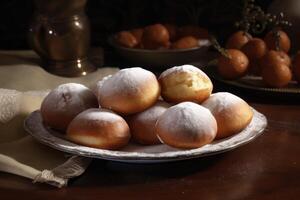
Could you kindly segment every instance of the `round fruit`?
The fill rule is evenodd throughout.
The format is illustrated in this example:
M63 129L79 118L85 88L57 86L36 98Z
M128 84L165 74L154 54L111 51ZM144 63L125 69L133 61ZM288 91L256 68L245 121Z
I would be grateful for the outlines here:
M175 25L169 24L164 24L165 27L168 31L170 38L171 42L172 41L176 40L178 35L177 32L177 27Z
M227 41L226 46L227 49L240 49L252 39L251 35L243 31L239 31L231 35Z
M256 60L257 60L263 57L267 52L267 47L265 43L262 39L258 38L253 38L253 39L248 42L248 43L243 46L241 50L243 51L250 61L250 62Z
M272 50L281 50L287 53L289 52L291 46L291 42L289 37L288 36L284 31L280 30L278 30L279 38L278 44L279 49L277 49L276 45L276 41L277 37L275 33L272 31L271 31L266 35L264 39L268 48Z
M169 45L169 33L167 29L161 24L155 24L153 25L152 25L145 27L142 38L143 47L146 49L157 49L161 47L168 47Z
M290 68L286 65L281 63L277 63L277 64L269 66L264 66L262 69L262 75L263 81L266 85L271 87L280 88L286 86L290 82L292 78L292 74Z
M121 45L125 47L131 48L135 47L138 43L137 39L135 38L133 34L128 31L123 31L119 32L116 36L116 41Z
M283 64L287 66L290 66L291 64L291 59L288 54L284 53L286 52L281 51L269 50L266 55L262 58L261 63L260 62L261 67L267 66L271 66L279 63Z
M174 49L184 49L193 48L198 46L198 40L192 36L187 36L185 37L184 37L178 40L171 45L171 48Z
M140 43L142 38L143 32L144 30L141 28L138 28L130 30L131 34L135 37L138 43Z
M247 57L242 51L234 49L228 49L227 51L226 49L227 56L223 55L221 55L218 59L218 71L221 76L225 79L236 79L242 77L247 71L249 63L249 61Z

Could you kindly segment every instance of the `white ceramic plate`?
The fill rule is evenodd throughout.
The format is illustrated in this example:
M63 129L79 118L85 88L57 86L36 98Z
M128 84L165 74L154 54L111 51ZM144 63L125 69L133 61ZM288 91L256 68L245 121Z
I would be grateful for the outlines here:
M231 150L247 143L254 139L258 136L262 134L267 125L267 121L265 116L253 109L254 113L254 116L250 124L241 132L233 136L221 140L217 140L200 148L188 150L176 149L163 144L159 145L144 146L131 143L126 147L117 151L97 149L76 144L69 141L64 138L63 135L48 128L42 122L40 111L35 111L28 116L24 123L25 129L36 139L40 142L53 148L68 153L87 157L98 158L108 160L125 162L136 163L151 163L166 162L189 159L198 157L209 156Z

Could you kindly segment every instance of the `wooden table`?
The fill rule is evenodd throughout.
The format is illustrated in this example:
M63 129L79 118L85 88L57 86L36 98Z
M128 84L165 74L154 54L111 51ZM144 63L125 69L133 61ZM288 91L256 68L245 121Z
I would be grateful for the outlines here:
M84 175L72 181L67 188L57 189L50 186L33 184L24 178L0 172L0 199L49 199L53 200L64 199L123 199L154 199L173 200L180 199L231 200L239 199L272 200L276 199L285 200L300 199L300 106L252 104L253 107L267 116L269 124L264 134L252 142L235 150L215 156L171 163L146 165L138 164L128 164L99 160L95 160Z

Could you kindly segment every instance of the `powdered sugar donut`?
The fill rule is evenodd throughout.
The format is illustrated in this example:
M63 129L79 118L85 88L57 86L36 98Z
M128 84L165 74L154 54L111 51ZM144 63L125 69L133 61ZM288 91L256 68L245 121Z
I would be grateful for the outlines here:
M93 108L85 111L76 116L72 121L69 126L67 130L67 138L72 141L76 143L91 147L99 148L104 149L118 149L126 146L130 138L130 133L129 128L125 120L120 116L107 109L101 109Z
M207 99L210 95L212 91L213 87L212 83L208 76L204 72L197 68L191 65L182 65L184 66L179 66L171 68L163 72L158 79L161 86L161 94L164 100L177 103L186 101L190 101L200 103Z
M158 136L162 142L173 147L180 148L198 148L211 142L212 142L216 135L217 131L217 124L215 119L209 110L195 103L189 102L183 102L167 109L158 119L156 126L156 132Z
M239 132L243 130L251 121L253 116L253 112L251 108L245 101L238 97L230 93L224 92L220 92L211 95L210 98L203 102L203 106L209 109L214 116L217 122L218 126L218 130L216 138L218 139L230 136Z
M157 137L155 130L155 125L157 121L157 120L167 109L167 108L171 106L167 103L162 101L159 101L151 107L140 113L138 113L128 117L127 121L129 125L133 139L137 142L141 144L150 145L157 144L161 143Z
M85 110L95 107L95 108L99 107L98 102L96 97L91 90L83 85L75 83L66 83L68 84L63 84L59 86L53 90L46 96L41 105L41 113L43 120L43 122L52 128L63 131L67 130L67 127L71 121L76 115Z
M160 89L159 84L154 74L151 72L138 67L133 68L122 69L112 76L108 78L100 84L98 84L98 99L101 107L109 109L121 114L131 114L143 111L153 105L157 100L160 94Z

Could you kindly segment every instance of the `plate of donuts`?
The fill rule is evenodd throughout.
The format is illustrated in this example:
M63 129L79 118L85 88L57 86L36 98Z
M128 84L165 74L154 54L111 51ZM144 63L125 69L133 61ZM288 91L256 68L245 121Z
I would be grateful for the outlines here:
M171 68L163 72L158 78L150 71L140 68L131 68L123 69L111 76L105 78L99 82L93 91L82 85L74 83L69 83L58 86L47 95L43 101L40 109L30 114L24 122L25 129L38 141L55 149L72 154L115 161L138 163L152 163L176 161L217 154L234 149L251 141L263 133L267 125L266 117L251 107L242 99L232 94L224 92L212 94L213 85L208 76L198 68L191 65L184 65Z

